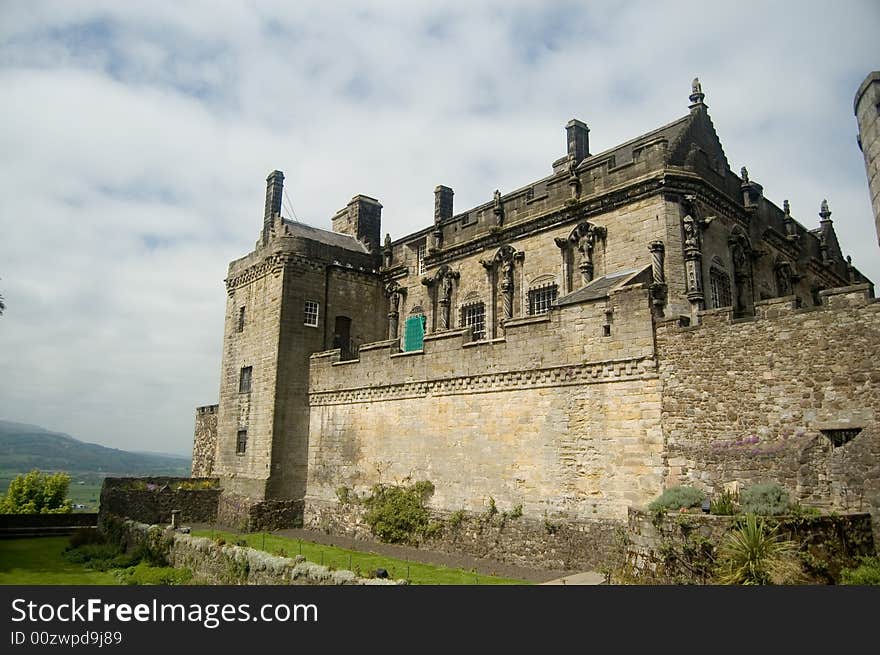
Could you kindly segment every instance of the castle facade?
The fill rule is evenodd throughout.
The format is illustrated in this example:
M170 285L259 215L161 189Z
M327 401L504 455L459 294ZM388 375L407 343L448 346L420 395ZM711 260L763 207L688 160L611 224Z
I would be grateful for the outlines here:
M691 484L710 491L752 482L777 481L803 502L834 509L880 510L880 366L880 305L873 299L873 286L840 250L828 203L817 195L818 220L798 221L789 203L773 204L745 168L732 172L695 79L687 115L602 153L591 153L588 125L576 119L565 125L566 149L545 178L504 193L494 191L483 205L455 212L452 188L436 186L433 222L399 240L381 239L381 203L359 194L332 218L332 232L281 218L282 172L268 176L262 229L253 251L229 265L219 404L197 409L193 475L218 475L223 486L220 519L246 526L299 523L354 534L365 530L357 509L340 497L339 489L366 494L374 485L429 480L435 487L429 505L439 515L517 509L526 525L568 525L575 548L592 549L611 526L626 520L628 506L642 506L673 484ZM502 548L514 552L527 546L512 542Z

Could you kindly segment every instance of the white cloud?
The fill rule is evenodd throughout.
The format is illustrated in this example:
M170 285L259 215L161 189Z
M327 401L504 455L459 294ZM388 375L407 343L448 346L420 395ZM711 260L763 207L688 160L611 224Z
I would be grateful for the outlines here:
M828 197L843 247L868 276L880 281L880 264L851 99L859 83L876 65L876 39L880 10L874 3L772 5L697 3L545 3L541 2L445 3L442 9L401 2L358 3L174 3L162 6L108 1L85 3L9 3L0 10L0 80L6 100L0 110L0 287L9 307L0 321L0 417L40 424L120 447L185 452L190 446L194 406L217 400L226 263L251 249L261 224L264 176L280 167L299 218L320 227L357 192L379 197L386 229L396 238L430 223L435 184L452 185L458 211L547 174L564 149L564 125L573 115L589 123L594 153L686 114L690 80L700 75L712 116L733 169L745 165L777 205L788 197L798 220L812 228L821 198Z

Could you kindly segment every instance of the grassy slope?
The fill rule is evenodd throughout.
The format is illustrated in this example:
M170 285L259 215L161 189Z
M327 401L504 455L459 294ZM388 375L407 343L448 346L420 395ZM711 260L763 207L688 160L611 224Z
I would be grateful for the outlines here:
M391 578L399 579L408 578L412 584L443 585L475 585L531 584L524 581L493 576L479 575L469 571L439 567L421 563L396 559L373 553L365 553L262 533L239 534L208 530L198 530L193 532L194 536L211 537L221 536L227 543L235 544L242 539L246 540L250 547L277 554L283 549L285 556L292 557L301 554L309 561L339 569L354 570L366 574L379 568L386 568Z
M33 539L18 539L0 540L0 584L9 585L112 585L119 584L112 573L86 570L82 565L69 562L63 559L61 553L69 542L69 537L44 537Z

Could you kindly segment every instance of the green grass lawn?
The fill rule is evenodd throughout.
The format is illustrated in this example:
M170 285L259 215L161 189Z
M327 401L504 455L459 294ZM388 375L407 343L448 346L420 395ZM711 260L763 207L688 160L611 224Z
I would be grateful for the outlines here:
M119 584L113 573L87 570L82 565L69 562L62 557L62 552L69 544L69 537L43 537L24 539L0 539L0 584L9 585L114 585Z
M284 555L291 557L301 554L309 561L338 569L352 570L363 575L380 568L387 569L390 577L396 579L408 579L412 584L439 585L468 585L531 584L525 581L486 575L482 575L460 569L453 569L387 557L382 555L351 550L263 533L236 534L231 532L208 530L195 530L192 535L211 538L222 537L227 543L235 544L240 540L245 540L250 547L278 555L282 550Z

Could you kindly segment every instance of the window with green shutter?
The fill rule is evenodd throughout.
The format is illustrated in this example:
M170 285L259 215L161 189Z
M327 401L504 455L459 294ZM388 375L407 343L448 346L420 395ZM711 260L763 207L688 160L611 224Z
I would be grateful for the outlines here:
M425 331L426 317L422 314L408 317L405 324L404 343L404 351L414 351L423 349L423 340Z

